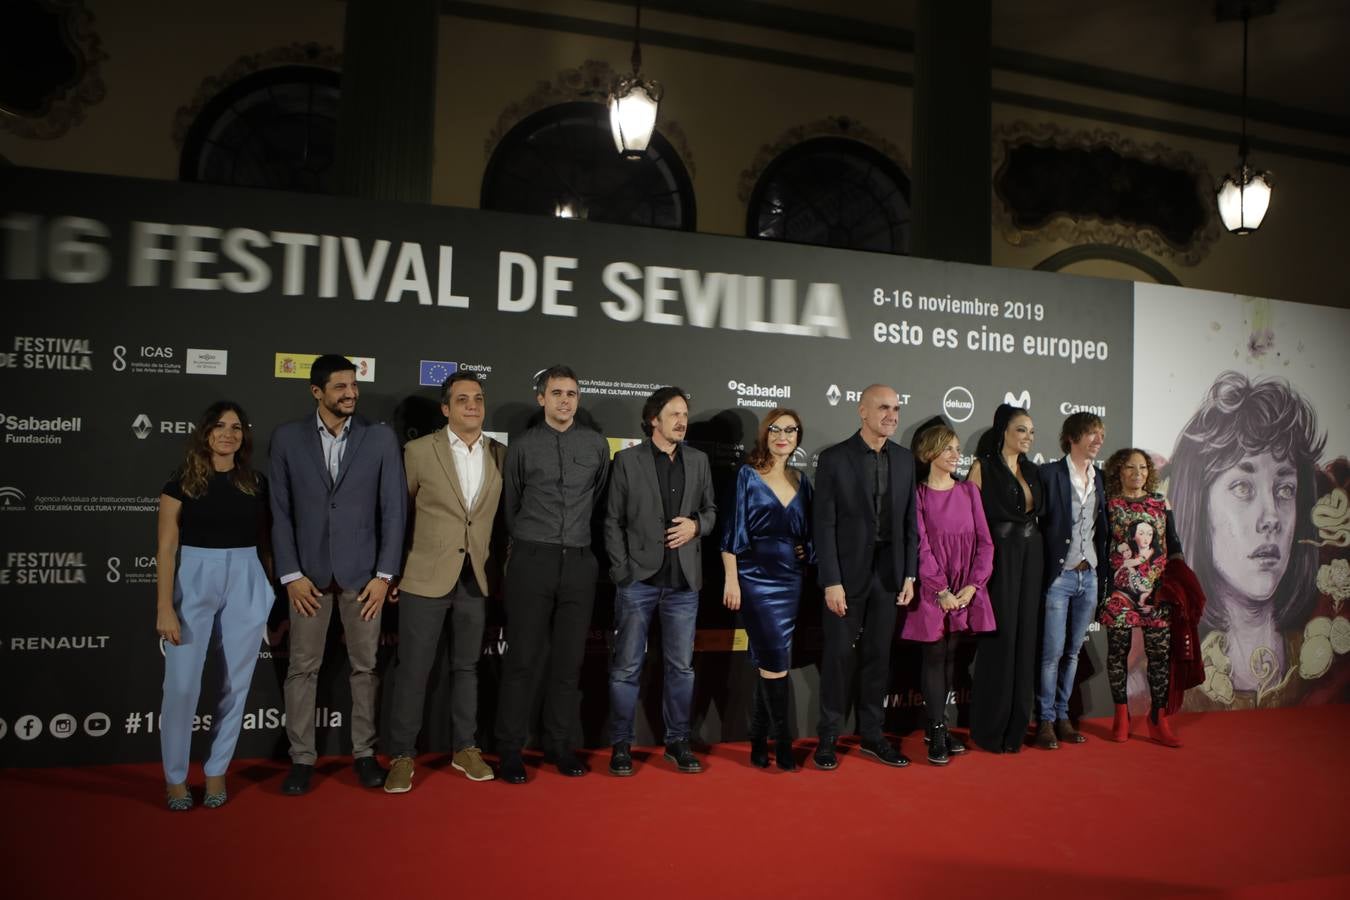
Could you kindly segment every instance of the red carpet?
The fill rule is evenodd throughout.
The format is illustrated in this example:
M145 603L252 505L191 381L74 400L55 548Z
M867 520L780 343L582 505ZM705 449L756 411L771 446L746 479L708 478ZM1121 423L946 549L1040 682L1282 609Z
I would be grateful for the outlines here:
M1182 716L1176 720L1186 748L1171 751L1142 739L1142 721L1125 746L1106 741L1107 721L1084 722L1089 743L1048 753L1029 748L1014 757L969 752L942 770L924 762L921 735L906 736L902 749L916 761L906 770L889 769L850 750L836 772L763 773L746 765L746 744L718 745L701 776L677 775L652 752L629 780L606 775L607 751L591 755L592 774L567 780L550 768L532 769L528 786L468 782L441 757L422 758L412 793L396 796L360 789L344 760L322 761L312 794L299 799L280 796L281 762L238 762L230 774L231 801L222 810L163 811L158 765L0 771L0 810L5 824L5 898L139 897L180 893L195 899L254 897L740 897L1156 897L1161 896L1350 897L1350 794L1345 751L1350 747L1350 707L1326 707Z

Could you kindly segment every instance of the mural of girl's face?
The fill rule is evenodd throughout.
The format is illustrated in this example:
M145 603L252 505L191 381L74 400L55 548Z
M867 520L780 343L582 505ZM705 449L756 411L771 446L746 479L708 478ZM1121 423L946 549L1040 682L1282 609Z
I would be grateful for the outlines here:
M1277 459L1269 452L1245 457L1229 469L1219 473L1209 486L1206 496L1212 561L1216 572L1230 589L1255 601L1268 601L1282 579L1289 561L1296 516L1297 472L1291 461Z

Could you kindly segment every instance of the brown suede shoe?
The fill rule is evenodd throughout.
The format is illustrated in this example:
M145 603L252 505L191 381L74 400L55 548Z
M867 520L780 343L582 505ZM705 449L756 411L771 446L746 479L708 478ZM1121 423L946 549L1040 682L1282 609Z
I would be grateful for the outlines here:
M1054 724L1047 720L1040 723L1035 741L1035 746L1040 749L1049 750L1056 750L1059 746L1058 741L1056 737Z
M1079 732L1074 727L1071 721L1067 719L1064 719L1055 721L1054 728L1055 734L1060 742L1071 744L1080 744L1086 742L1086 738Z
M407 792L411 789L414 772L413 758L406 756L397 756L392 759L390 769L384 784L384 791L388 793L400 793Z
M485 781L494 779L494 775L491 769L482 759L480 749L476 747L469 747L454 753L452 760L452 767L464 773L467 778L473 781Z

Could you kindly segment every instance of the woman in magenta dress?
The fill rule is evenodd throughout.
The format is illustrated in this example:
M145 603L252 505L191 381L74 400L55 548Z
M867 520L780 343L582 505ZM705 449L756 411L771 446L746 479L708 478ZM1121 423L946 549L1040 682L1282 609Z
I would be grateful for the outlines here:
M960 459L960 444L957 435L943 423L921 431L916 440L916 457L920 465L921 481L917 488L917 520L919 539L919 577L915 600L905 618L901 637L924 644L921 683L928 717L925 738L928 744L928 761L935 765L946 765L951 754L965 752L965 746L949 734L945 719L946 701L952 689L956 646L960 634L994 631L996 624L987 588L993 565L993 546L979 489L971 483L955 481L954 474Z

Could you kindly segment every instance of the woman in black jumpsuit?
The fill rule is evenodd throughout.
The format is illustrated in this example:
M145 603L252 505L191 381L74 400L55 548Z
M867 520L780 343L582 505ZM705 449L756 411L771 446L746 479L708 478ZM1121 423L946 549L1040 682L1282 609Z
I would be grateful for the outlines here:
M1044 503L1036 465L1027 458L1034 435L1032 420L1026 410L1003 403L996 411L992 428L983 438L968 479L981 487L983 505L994 545L994 568L988 587L997 630L979 637L971 697L971 738L983 750L995 753L1018 752L1022 748L1033 709L1038 644L1037 632L1042 590L1043 546L1037 519Z

